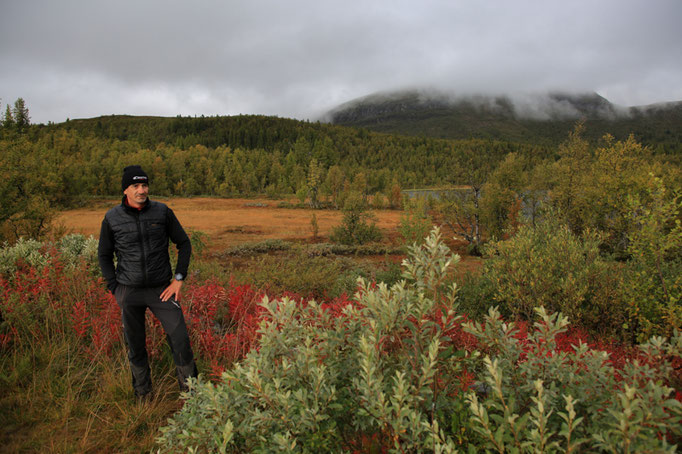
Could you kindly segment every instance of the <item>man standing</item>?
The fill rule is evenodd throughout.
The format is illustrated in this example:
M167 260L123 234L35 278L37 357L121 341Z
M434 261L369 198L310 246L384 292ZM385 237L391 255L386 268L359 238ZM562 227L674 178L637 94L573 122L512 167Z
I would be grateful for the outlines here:
M173 355L181 390L187 390L186 378L198 376L182 311L179 304L181 288L188 269L191 253L190 240L171 209L164 204L148 200L149 180L147 175L138 164L124 168L122 180L123 202L107 212L102 223L98 251L99 262L103 275L121 310L125 339L128 346L133 387L138 398L147 398L151 396L152 385L146 345L145 326L145 314L148 307L162 324ZM176 244L178 255L176 269L173 275L168 251L169 239ZM118 262L114 267L114 253Z

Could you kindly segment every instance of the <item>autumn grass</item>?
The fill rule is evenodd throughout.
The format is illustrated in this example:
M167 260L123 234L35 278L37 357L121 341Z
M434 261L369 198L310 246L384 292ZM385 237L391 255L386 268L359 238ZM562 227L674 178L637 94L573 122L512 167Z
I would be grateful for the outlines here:
M316 213L320 238L328 238L333 228L341 222L342 216L341 212L336 210L320 210L289 208L279 208L276 201L265 199L234 199L199 197L192 198L173 197L161 200L172 208L185 229L201 231L207 234L211 249L218 251L246 243L260 242L266 240L311 241L313 236L310 223L312 214ZM91 204L81 208L63 211L57 217L55 221L64 231L99 236L102 218L106 210L121 202L119 198ZM402 212L398 210L373 210L377 220L377 225L385 235L389 236L397 230ZM152 193L151 198L157 199Z
M110 356L103 355L85 358L71 339L51 342L37 343L27 348L4 352L0 359L0 444L5 452L136 452L149 451L153 446L157 430L181 405L170 354L164 354L152 365L156 388L150 402L138 403L133 397L127 360L122 347Z

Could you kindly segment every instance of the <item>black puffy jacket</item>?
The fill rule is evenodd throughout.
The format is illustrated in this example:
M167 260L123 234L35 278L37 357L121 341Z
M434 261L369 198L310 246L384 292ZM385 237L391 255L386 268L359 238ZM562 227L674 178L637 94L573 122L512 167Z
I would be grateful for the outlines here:
M108 287L113 293L118 283L134 287L155 287L167 285L173 276L168 251L169 239L178 246L178 261L175 272L186 276L191 252L190 240L171 209L162 203L148 200L141 210L127 206L124 199L122 204L108 210L102 222L98 252L100 266ZM118 261L117 265L114 269L114 252Z

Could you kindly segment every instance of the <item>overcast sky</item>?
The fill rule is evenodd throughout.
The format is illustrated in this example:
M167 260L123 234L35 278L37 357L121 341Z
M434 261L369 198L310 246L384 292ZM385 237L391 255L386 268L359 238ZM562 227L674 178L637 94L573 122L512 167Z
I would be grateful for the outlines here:
M618 105L628 106L682 100L682 0L492 0L262 0L184 1L162 0L0 0L0 97L2 112L19 97L24 97L34 124L113 114L174 116L260 114L313 120L327 110L349 100L376 92L404 88L427 87L467 94L527 93L552 90L595 91Z

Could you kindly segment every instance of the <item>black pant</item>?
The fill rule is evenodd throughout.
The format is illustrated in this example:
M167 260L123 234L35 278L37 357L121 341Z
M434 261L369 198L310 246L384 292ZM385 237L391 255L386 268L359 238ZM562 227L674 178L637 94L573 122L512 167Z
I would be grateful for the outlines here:
M115 298L122 312L122 319L125 337L129 352L129 359L132 375L133 386L137 395L144 395L150 392L152 387L148 357L146 348L145 317L146 310L148 307L162 325L175 362L180 389L185 390L187 377L197 377L197 371L183 314L179 304L172 298L164 302L160 300L160 294L167 286L148 288L136 288L118 284L115 293Z

